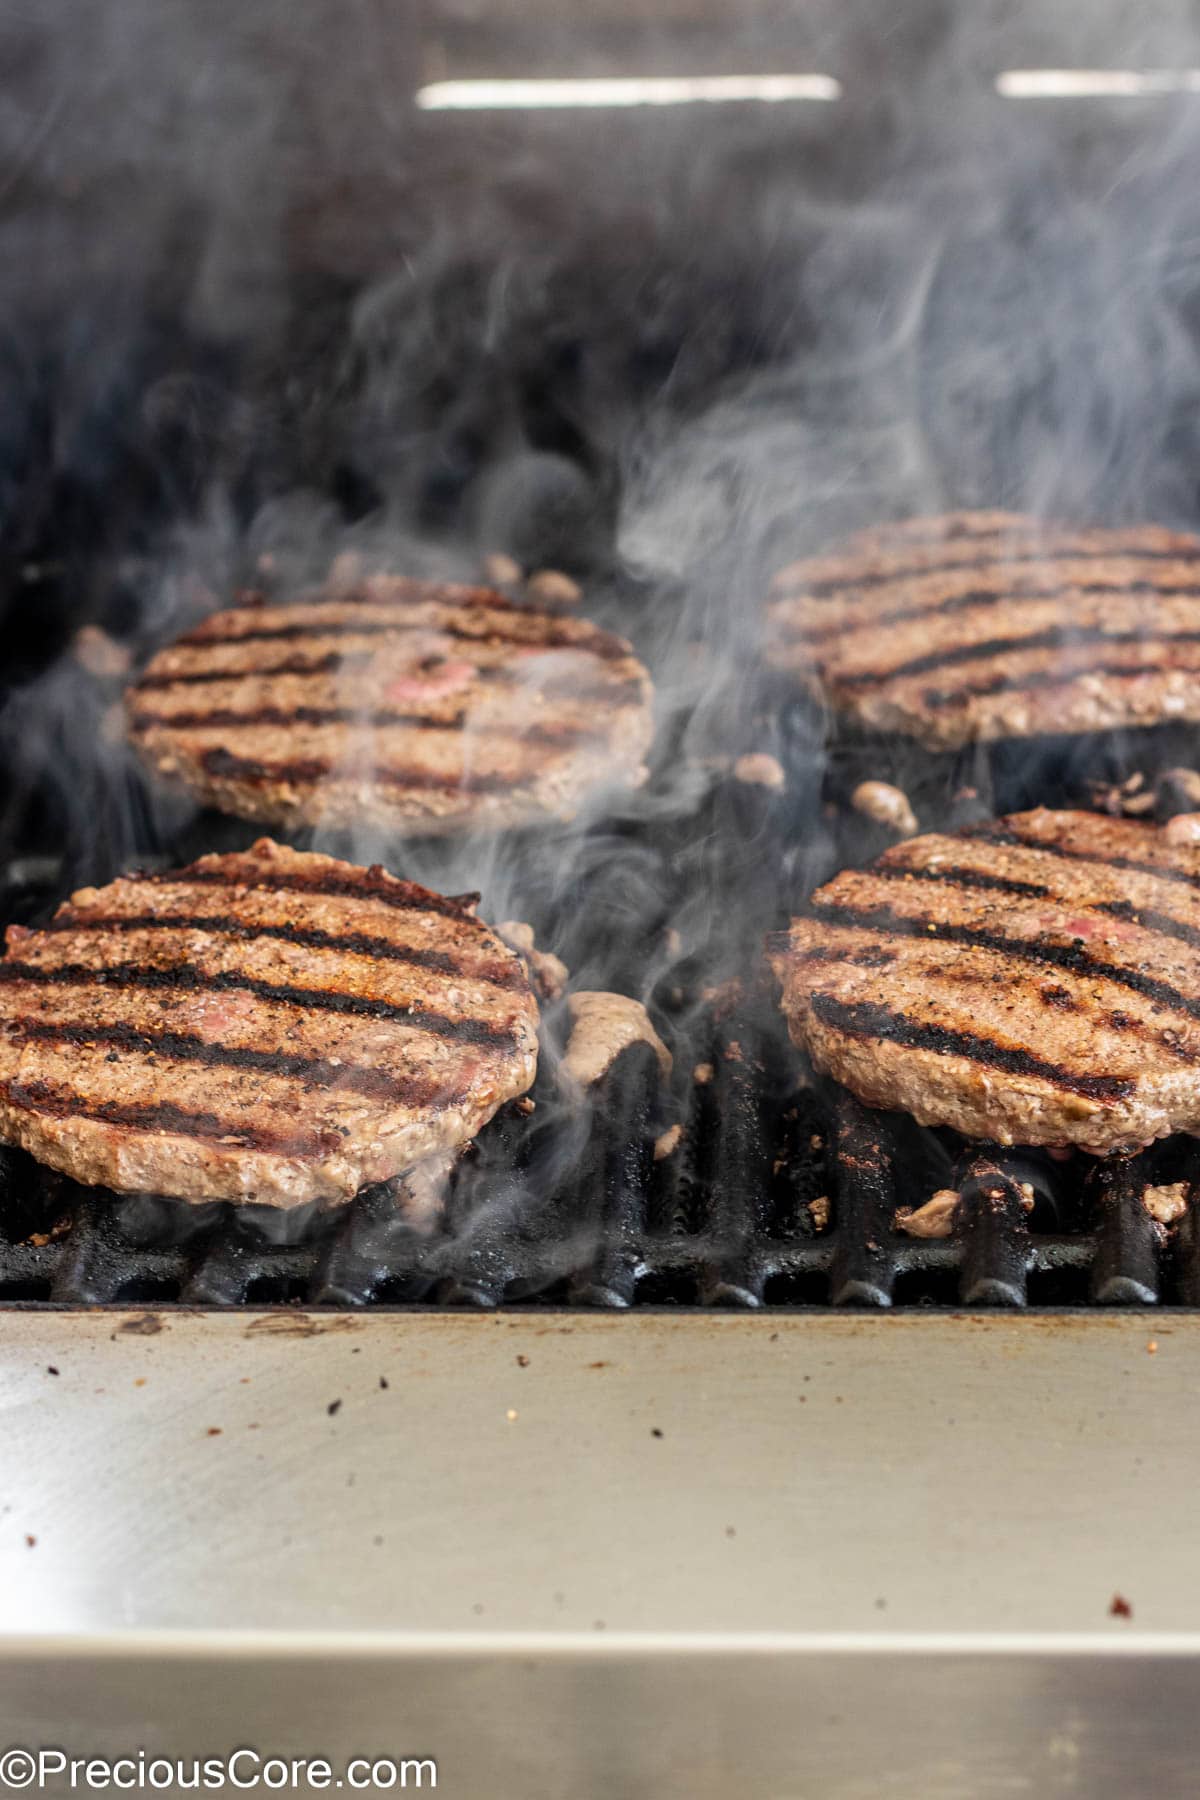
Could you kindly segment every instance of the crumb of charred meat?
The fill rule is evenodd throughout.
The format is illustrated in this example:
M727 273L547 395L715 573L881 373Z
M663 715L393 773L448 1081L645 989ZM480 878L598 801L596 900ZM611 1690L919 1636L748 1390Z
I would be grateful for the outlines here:
M786 785L785 773L777 758L761 752L742 755L734 762L733 771L735 779L746 784L760 786L772 791L782 791Z
M906 794L899 787L875 779L859 783L851 795L851 806L859 813L893 830L902 837L914 835L918 829L918 821Z
M579 583L563 572L555 569L542 569L531 574L526 583L526 592L540 604L552 606L575 605L582 601L583 591Z
M676 1123L656 1139L653 1152L654 1160L659 1161L665 1160L675 1152L682 1138L682 1127L681 1123Z
M120 644L101 628L92 623L81 627L72 641L72 653L75 659L87 672L100 679L114 679L127 675L133 658L128 647Z
M554 954L536 949L534 930L526 923L509 920L496 926L497 933L522 959L537 990L546 999L557 999L565 990L569 975L566 965Z
M1188 845L1200 842L1200 811L1175 814L1164 827L1167 842L1178 845Z
M670 1074L672 1063L670 1053L657 1034L643 1004L623 995L599 991L583 991L571 994L567 1002L572 1028L562 1067L565 1076L585 1088L600 1080L620 1054L635 1043L646 1042L654 1050L665 1077Z
M956 1190L944 1189L934 1193L930 1199L917 1209L901 1208L896 1211L894 1222L896 1229L910 1236L923 1239L935 1239L948 1237L952 1234L955 1216L960 1196Z
M1162 771L1157 778L1156 787L1157 811L1158 817L1165 821L1178 814L1200 812L1200 770L1176 766Z
M1188 1183L1181 1181L1175 1183L1145 1187L1142 1196L1143 1206L1151 1218L1161 1225L1168 1226L1178 1221L1187 1210Z
M491 554L484 559L483 571L487 580L502 588L515 587L520 583L523 577L522 566L511 556L501 552Z
M736 977L719 984L705 987L701 991L701 1001L710 1008L713 1019L719 1021L729 1016L742 1002L744 995L744 988L741 979Z
M821 1195L816 1197L808 1203L808 1209L815 1231L819 1233L826 1231L829 1226L831 1214L831 1204L828 1195Z
M1157 803L1155 791L1147 786L1144 774L1139 770L1120 783L1092 782L1090 789L1092 803L1095 808L1112 816L1137 817L1152 811Z
M700 1062L693 1068L693 1081L696 1085L705 1086L712 1082L715 1072L714 1065L710 1062Z

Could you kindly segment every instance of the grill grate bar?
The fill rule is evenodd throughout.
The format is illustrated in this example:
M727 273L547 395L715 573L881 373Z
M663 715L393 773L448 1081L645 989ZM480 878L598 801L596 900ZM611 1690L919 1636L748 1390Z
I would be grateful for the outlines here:
M1154 1305L1160 1294L1159 1251L1162 1232L1147 1212L1141 1198L1146 1182L1142 1158L1124 1158L1098 1165L1087 1181L1089 1194L1099 1218L1097 1244L1090 1277L1091 1299L1099 1305Z
M881 1115L871 1113L848 1093L841 1093L837 1100L838 1242L831 1263L831 1299L835 1305L859 1304L883 1308L890 1307L897 1270L893 1223L895 1205L893 1149Z
M1019 1182L1003 1156L977 1155L969 1159L958 1182L960 1198L958 1228L962 1235L963 1245L959 1292L964 1306L1025 1306L1029 1257L1029 1235L1025 1215L1025 1199Z

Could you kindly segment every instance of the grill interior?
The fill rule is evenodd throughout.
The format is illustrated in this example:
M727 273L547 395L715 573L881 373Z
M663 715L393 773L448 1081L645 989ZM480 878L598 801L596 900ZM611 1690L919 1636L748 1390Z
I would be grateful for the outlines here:
M717 774L680 838L643 826L663 879L651 888L662 917L642 919L629 945L634 988L650 942L671 916L667 893L703 882L715 917L737 905L745 963L714 989L709 955L672 962L649 1002L677 1057L669 1084L648 1046L626 1049L581 1107L564 1107L545 1058L529 1115L514 1106L492 1123L456 1167L442 1224L430 1233L402 1220L403 1181L367 1191L340 1212L287 1214L85 1190L12 1150L0 1153L0 1305L491 1307L506 1305L797 1308L1188 1306L1200 1303L1200 1144L1175 1137L1136 1157L1056 1162L1040 1151L1004 1151L867 1109L831 1083L802 1084L753 956L765 930L785 920L797 897L834 867L875 854L886 839L843 801L865 774L896 773L896 749L861 740L835 743L817 766L812 759L815 721L795 707L779 716L776 742L788 755L785 794ZM911 751L904 773L925 824L1029 805L1094 803L1137 772L1148 782L1180 758L1179 734L1166 730L1093 740L1041 741L1015 759L1002 745L956 763ZM6 917L40 918L79 875L33 855L9 864L3 898ZM896 1229L895 1213L950 1185L962 1194L952 1236L925 1240ZM1145 1211L1145 1185L1186 1182L1189 1209L1169 1231ZM177 857L250 829L202 818L164 855ZM536 840L522 848L536 914ZM566 928L547 903L537 924L553 938ZM678 1125L674 1151L656 1159L655 1144ZM544 1026L551 1041L562 1035L554 1007ZM1171 810L1171 783L1159 782L1160 810Z
M828 720L755 684L757 609L771 570L861 524L952 506L1000 504L1093 521L1195 523L1200 322L1195 296L1194 100L1014 101L996 87L1005 69L1193 69L1196 31L1178 6L1104 9L1090 22L1030 5L960 9L922 0L880 34L877 6L680 4L474 8L434 1L357 28L321 0L209 49L209 19L187 0L87 35L28 14L0 29L16 97L0 126L14 169L0 205L12 277L0 300L15 403L0 438L0 922L35 922L75 887L249 843L253 829L180 811L141 782L118 742L121 677L72 660L76 628L99 627L136 660L241 585L278 589L321 578L339 551L419 573L472 575L489 552L579 576L589 616L630 636L653 670L669 724L646 808L577 834L516 834L468 874L438 845L318 843L453 892L483 888L490 918L524 917L585 986L643 995L677 1060L669 1090L647 1054L628 1052L580 1114L569 1113L544 1072L534 1114L495 1119L457 1170L444 1227L428 1236L397 1222L396 1194L375 1190L337 1215L287 1218L85 1191L0 1150L0 1304L875 1306L1194 1304L1195 1206L1168 1232L1144 1212L1142 1185L1194 1179L1190 1141L1101 1166L1003 1154L864 1111L830 1087L802 1087L756 965L762 939L833 869L877 855L889 838L848 806L861 779L898 782L929 829L1040 804L1121 804L1119 784L1197 759L1186 730L1034 742L939 759L895 743L828 737ZM844 90L836 105L448 115L416 106L422 84L452 78L731 73L829 70ZM955 1236L930 1242L895 1231L894 1214L950 1184L963 1192ZM787 770L781 794L731 777L738 753L770 752ZM656 1162L654 1144L678 1125L678 1148Z

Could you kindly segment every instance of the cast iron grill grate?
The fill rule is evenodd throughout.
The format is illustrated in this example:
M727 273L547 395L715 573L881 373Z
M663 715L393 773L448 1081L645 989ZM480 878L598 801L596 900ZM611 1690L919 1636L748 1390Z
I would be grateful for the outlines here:
M745 1308L1200 1305L1200 1152L1175 1142L1139 1157L1092 1165L1086 1176L1029 1155L947 1142L948 1134L917 1134L904 1119L870 1112L840 1090L774 1099L762 1059L770 1052L735 1018L716 1028L710 1081L688 1081L692 1097L674 1153L654 1159L665 1114L657 1061L643 1045L624 1051L591 1101L585 1142L564 1162L558 1127L543 1131L515 1111L496 1120L456 1172L443 1227L428 1234L401 1220L394 1191L373 1189L336 1214L309 1220L303 1235L276 1242L260 1217L223 1206L195 1209L161 1199L118 1200L47 1174L20 1153L5 1152L0 1241L0 1304L226 1307L298 1304L307 1307L681 1306ZM918 1202L940 1181L955 1184L961 1196L952 1236L920 1240L895 1228L897 1205ZM1144 1210L1142 1189L1166 1174L1187 1183L1188 1211L1170 1234Z

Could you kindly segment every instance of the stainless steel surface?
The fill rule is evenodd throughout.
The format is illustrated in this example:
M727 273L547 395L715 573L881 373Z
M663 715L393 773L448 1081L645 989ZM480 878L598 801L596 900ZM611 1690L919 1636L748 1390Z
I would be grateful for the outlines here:
M1194 1480L1200 1317L1135 1315L926 1317L574 1315L127 1315L12 1313L0 1320L0 1399L5 1435L0 1524L0 1626L9 1633L140 1629L720 1633L1084 1633L1118 1641L1131 1625L1107 1614L1115 1591L1130 1599L1138 1631L1179 1632L1199 1627L1200 1544L1186 1524Z
M154 1646L84 1659L51 1646L0 1661L0 1737L5 1743L62 1745L72 1753L210 1756L247 1744L267 1754L322 1755L335 1764L352 1755L423 1755L437 1759L439 1794L469 1800L696 1800L980 1800L1018 1795L1096 1800L1191 1792L1197 1748L1194 1659L1168 1652L1098 1656L1063 1646L1055 1653L1025 1646L967 1656L925 1646L898 1657L870 1643L842 1649L793 1642L677 1647L622 1644L487 1645L446 1640L434 1646L247 1646L239 1651Z
M439 1758L439 1792L464 1795L843 1796L1181 1792L1200 1745L1195 1705L1199 1548L1190 1528L1200 1317L1104 1314L1014 1317L386 1315L26 1313L1 1319L0 1740L213 1755L243 1743L300 1754L401 1753ZM1134 1616L1111 1615L1119 1593Z

